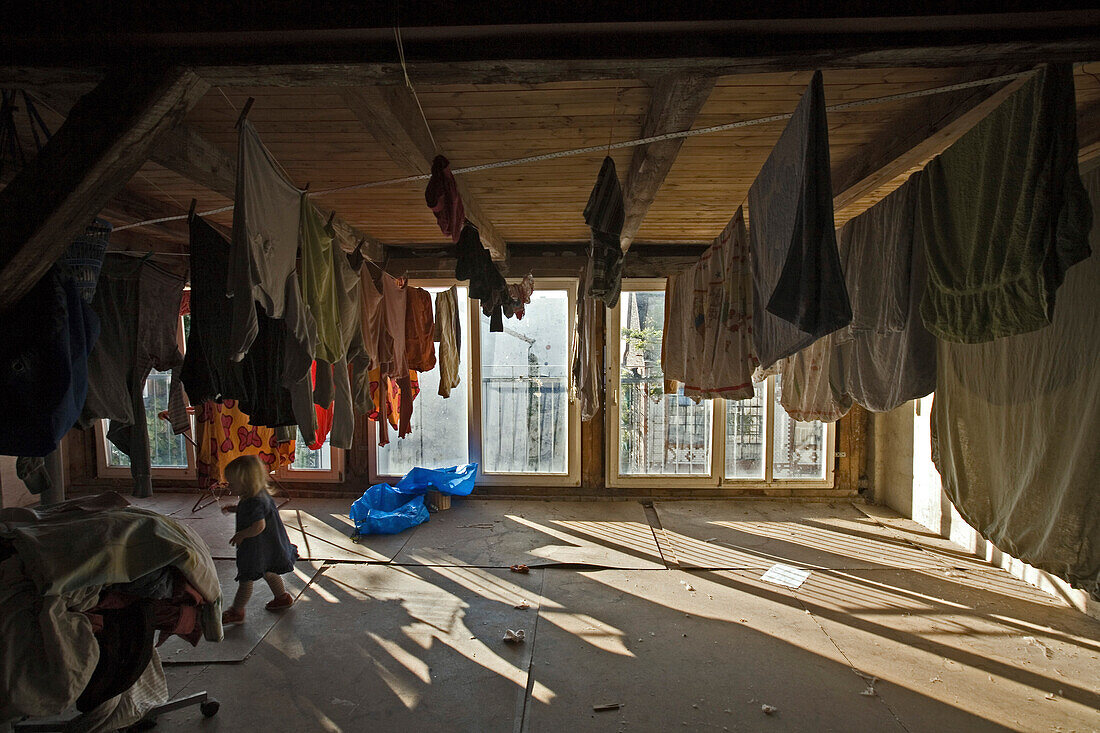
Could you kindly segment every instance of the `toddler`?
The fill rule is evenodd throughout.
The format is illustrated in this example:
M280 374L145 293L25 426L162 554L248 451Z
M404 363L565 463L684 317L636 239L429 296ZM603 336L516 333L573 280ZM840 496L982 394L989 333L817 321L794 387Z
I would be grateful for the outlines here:
M251 596L254 582L263 576L275 597L265 605L269 611L279 611L291 606L294 598L286 591L281 575L291 572L298 557L297 547L290 542L272 497L268 491L268 474L266 465L256 456L242 456L226 465L225 476L231 491L239 496L239 504L223 507L223 512L236 512L236 532L229 542L237 548L236 555L238 589L232 604L223 614L223 625L243 622L245 608Z

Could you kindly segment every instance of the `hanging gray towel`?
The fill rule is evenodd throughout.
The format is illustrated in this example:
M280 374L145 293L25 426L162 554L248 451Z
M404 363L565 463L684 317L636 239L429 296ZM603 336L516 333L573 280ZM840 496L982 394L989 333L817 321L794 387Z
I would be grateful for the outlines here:
M754 317L754 342L762 370L806 347L822 337L849 324L852 314L837 251L834 226L828 134L821 72L816 72L807 90L749 192L750 237L756 310Z
M1052 321L1056 293L1068 268L1088 256L1091 209L1078 172L1075 99L1072 64L1049 64L924 169L917 223L928 255L929 279L921 310L927 329L944 341L978 343L1042 328Z
M1100 299L1096 296L1100 275L1100 254L1095 253L1067 272L1051 325L1031 332L978 344L939 342L938 382L931 417L933 457L947 494L966 521L1002 551L1064 579L1100 600L1100 435L1100 379L1096 367L1100 344ZM1094 206L1100 205L1100 173L1089 174L1085 183ZM1090 240L1093 248L1100 246L1100 226L1093 225Z
M844 378L845 390L852 400L871 411L882 412L894 409L907 401L925 396L935 390L936 342L924 325L919 311L927 277L927 267L923 247L914 245L914 220L921 176L918 172L899 188L863 214L847 223L839 232L840 252L853 309L853 321L850 327L836 334Z

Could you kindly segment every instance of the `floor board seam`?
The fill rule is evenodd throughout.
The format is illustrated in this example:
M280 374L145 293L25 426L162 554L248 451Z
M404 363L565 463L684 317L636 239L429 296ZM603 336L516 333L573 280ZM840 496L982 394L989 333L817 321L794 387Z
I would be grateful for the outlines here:
M858 670L836 640L829 634L827 630L817 617L803 601L796 591L792 595L841 656L854 674L867 682L868 676ZM908 728L902 721L897 713L882 695L876 693L876 696L893 718L901 730L910 733Z
M522 706L517 724L513 729L514 733L528 733L529 728L528 705L532 697L535 680L535 655L537 639L537 631L545 589L546 573L541 572L538 602L533 624L530 642L530 653L528 658L527 677Z

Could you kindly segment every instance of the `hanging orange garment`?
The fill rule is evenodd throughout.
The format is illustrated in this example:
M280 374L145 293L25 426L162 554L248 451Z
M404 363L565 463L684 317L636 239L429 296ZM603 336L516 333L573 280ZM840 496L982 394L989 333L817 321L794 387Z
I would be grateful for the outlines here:
M226 399L221 403L206 401L196 413L197 458L197 472L200 479L212 484L224 483L224 468L233 460L244 455L256 455L272 470L290 465L295 460L295 441L278 443L275 429L267 427L250 425L248 416L238 408L236 400Z
M411 421L414 400L420 391L418 373L410 370L408 379L381 378L379 369L371 369L370 374L371 397L376 408L367 416L378 423L379 446L387 445L389 441L388 428L397 429L399 438L403 438L411 432Z
M431 294L421 288L408 288L406 296L405 329L405 353L409 369L419 372L429 371L435 368L436 356L433 336L434 326Z
M333 404L331 400L327 406L322 406L314 403L316 418L316 425L313 441L307 444L308 448L313 451L319 450L324 444L333 426L334 416ZM311 369L311 378L315 390L317 383L317 361L313 362ZM332 368L326 365L322 368Z

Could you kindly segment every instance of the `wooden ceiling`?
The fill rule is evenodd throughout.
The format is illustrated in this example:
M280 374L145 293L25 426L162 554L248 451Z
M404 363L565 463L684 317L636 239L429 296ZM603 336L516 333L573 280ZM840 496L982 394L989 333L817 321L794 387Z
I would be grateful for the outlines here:
M455 168L639 138L650 105L651 85L644 81L622 79L534 84L478 84L418 85L416 90L433 137ZM213 87L189 113L186 125L235 157L237 115L249 96L256 99L248 117L296 184L317 190L426 172L397 164L351 108L342 87ZM639 243L705 243L717 235L746 194L786 122L776 122L686 139L634 238ZM503 238L510 243L582 242L589 236L581 214L603 157L602 152L467 174L465 185ZM439 245L445 243L423 198L423 181L318 196L315 202L388 245ZM812 71L720 76L691 126L703 127L791 112L804 92ZM925 97L829 113L830 150L834 171L858 162L875 143L924 122L924 113L933 97ZM829 105L943 86L974 76L974 69L889 68L825 71L826 101ZM230 203L225 197L151 161L132 180L127 189L183 214L193 196L202 210ZM1077 67L1078 109L1090 109L1100 102L1100 62ZM905 179L902 175L837 213L837 225L867 208ZM611 152L624 182L634 150L627 148ZM232 216L223 213L214 219L228 225ZM116 214L118 224L130 219Z

